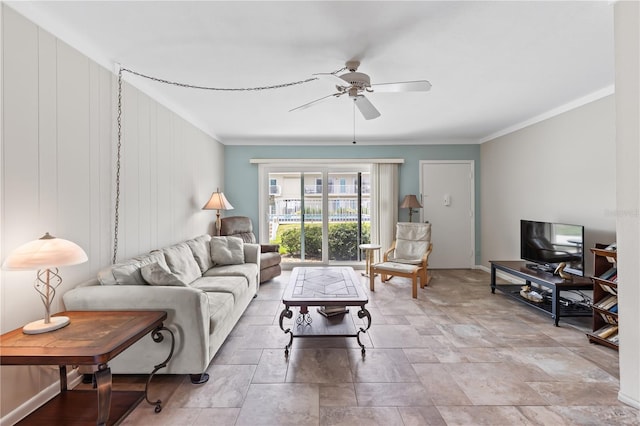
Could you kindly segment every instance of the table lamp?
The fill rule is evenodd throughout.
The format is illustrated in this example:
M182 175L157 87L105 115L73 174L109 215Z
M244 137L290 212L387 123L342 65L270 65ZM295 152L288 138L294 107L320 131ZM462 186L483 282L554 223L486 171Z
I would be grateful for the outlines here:
M220 214L220 210L232 210L233 207L226 198L222 192L220 192L218 188L211 196L209 200L203 207L204 210L216 210L216 231L218 236L220 235L221 223Z
M58 273L58 266L81 264L89 259L83 249L71 241L54 237L47 232L43 237L25 244L14 250L6 259L2 266L3 269L12 271L27 270L37 270L37 278L34 283L35 290L39 293L41 300L45 307L45 315L44 319L32 322L23 327L23 334L39 334L55 330L66 326L69 322L69 318L62 316L51 317L50 311L57 287L62 283L62 279Z
M411 194L405 196L400 206L400 208L408 208L409 210L409 222L412 222L412 217L414 207L415 208L422 208L422 206L418 200L417 199L416 195Z

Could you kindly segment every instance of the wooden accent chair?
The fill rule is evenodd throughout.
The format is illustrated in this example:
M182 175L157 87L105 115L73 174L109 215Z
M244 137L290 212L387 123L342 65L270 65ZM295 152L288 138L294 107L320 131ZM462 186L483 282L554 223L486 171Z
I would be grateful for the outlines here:
M431 235L431 223L409 223L403 222L397 224L396 233L396 239L391 246L383 255L383 262L371 266L370 281L370 290L374 291L375 274L380 274L383 283L396 276L412 278L412 297L417 299L417 283L419 278L421 288L427 286L430 279L428 272L428 258L432 250Z

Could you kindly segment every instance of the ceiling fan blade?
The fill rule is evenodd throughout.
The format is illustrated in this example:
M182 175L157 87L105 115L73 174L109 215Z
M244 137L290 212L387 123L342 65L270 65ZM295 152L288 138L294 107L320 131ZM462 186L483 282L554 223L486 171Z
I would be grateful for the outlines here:
M381 114L365 96L361 95L354 96L354 101L356 105L366 120L374 119L380 116Z
M290 112L298 110L305 109L323 101L331 97L338 97L343 94L345 93L343 92L336 92L338 93L331 94L302 105L297 107L290 110L288 111Z
M419 91L429 91L432 87L429 81L423 80L413 81L402 82L388 83L372 84L371 89L375 92L396 92Z
M337 86L346 87L350 87L350 84L345 80L344 80L339 76L335 74L329 73L317 73L315 74L311 74L314 76L319 77L318 78L332 83Z

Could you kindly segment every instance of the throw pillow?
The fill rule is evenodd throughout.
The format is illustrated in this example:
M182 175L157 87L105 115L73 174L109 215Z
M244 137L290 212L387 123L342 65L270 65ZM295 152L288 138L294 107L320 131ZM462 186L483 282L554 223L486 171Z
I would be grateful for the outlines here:
M164 286L182 286L186 287L187 285L176 276L157 263L152 263L143 266L140 270L143 278L149 285Z
M217 265L225 265L244 264L244 243L241 238L230 236L225 236L223 237L212 237L211 242L211 260Z

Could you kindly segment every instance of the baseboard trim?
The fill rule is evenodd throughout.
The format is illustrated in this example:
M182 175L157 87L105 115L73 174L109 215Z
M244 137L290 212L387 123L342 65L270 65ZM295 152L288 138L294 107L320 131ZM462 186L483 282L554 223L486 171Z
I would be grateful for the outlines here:
M0 419L0 426L9 426L15 424L46 403L60 393L60 384L56 381L28 400ZM67 374L67 378L68 388L71 389L80 383L82 379L82 375L78 373L77 368Z
M625 404L637 409L640 409L640 401L634 399L626 395L620 391L618 393L618 400Z

